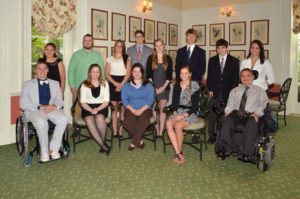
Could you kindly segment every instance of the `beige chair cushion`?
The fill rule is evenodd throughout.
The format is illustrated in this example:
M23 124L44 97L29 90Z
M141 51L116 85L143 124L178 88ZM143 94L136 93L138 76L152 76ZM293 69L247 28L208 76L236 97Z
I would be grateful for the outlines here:
M280 111L279 107L280 109L280 102L275 100L269 100L269 105L272 109L272 110L276 111Z
M204 120L201 118L200 118L195 122L191 123L191 124L184 128L184 130L192 131L194 130L198 130L204 128L205 124Z

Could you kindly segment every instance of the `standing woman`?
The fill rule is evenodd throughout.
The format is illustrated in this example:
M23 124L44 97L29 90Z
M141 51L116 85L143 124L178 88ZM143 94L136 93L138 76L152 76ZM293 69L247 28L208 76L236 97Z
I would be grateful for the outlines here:
M124 116L124 127L129 133L132 137L132 141L129 145L128 150L132 150L138 147L143 149L145 146L144 142L142 138L146 130L149 125L152 114L152 110L151 109L154 102L154 89L151 83L145 79L145 72L143 66L139 63L135 63L132 67L132 77L130 82L125 84L121 91L122 97L122 102L125 108L126 108Z
M47 63L49 70L47 77L54 80L58 81L60 84L61 90L63 95L64 95L65 85L66 80L65 71L65 67L63 62L62 59L58 58L56 54L56 47L54 43L49 43L45 45L43 57L38 60L38 62L43 62Z
M170 85L172 78L172 61L170 57L165 52L165 45L163 41L164 40L158 39L154 41L154 49L152 55L149 56L147 61L146 72L147 79L148 79L153 82L156 90L156 100L158 101L159 109L159 125L157 137L161 137L163 132L166 118L166 113L162 112L167 103L169 98L170 89Z
M257 79L253 81L253 84L258 86L265 90L267 90L269 85L274 84L275 80L274 74L272 66L269 61L265 58L264 49L262 42L259 40L253 40L250 44L249 53L246 60L241 61L241 66L240 70L242 70L245 68L249 68L258 72L258 77Z
M186 65L181 68L180 73L180 79L182 80L174 85L173 96L172 102L171 109L173 113L168 119L166 123L167 132L173 147L175 151L175 155L174 160L176 163L181 164L185 162L184 156L182 150L183 139L184 137L183 133L183 129L191 123L195 122L199 119L196 114L198 108L199 102L199 96L200 92L199 85L196 81L191 81L191 76L192 74L189 68L190 67Z
M96 142L100 147L100 152L103 153L105 152L108 156L110 153L110 147L106 144L105 140L106 136L106 128L107 128L105 120L108 114L108 106L110 98L109 91L109 87L107 82L102 79L102 74L100 66L97 64L92 64L88 70L88 79L83 82L80 89L80 101L82 109L82 116L88 128L90 133Z
M124 41L120 40L117 40L114 45L114 52L113 56L109 57L106 59L106 63L105 76L109 83L110 93L110 99L114 109L112 112L112 121L113 133L114 137L118 137L117 126L117 118L118 106L121 101L121 90L123 86L128 80L130 76L131 69L130 64L130 59L128 55L126 54L125 49L126 49ZM121 119L123 119L124 109L122 106L120 115ZM119 136L122 137L122 131L120 128Z

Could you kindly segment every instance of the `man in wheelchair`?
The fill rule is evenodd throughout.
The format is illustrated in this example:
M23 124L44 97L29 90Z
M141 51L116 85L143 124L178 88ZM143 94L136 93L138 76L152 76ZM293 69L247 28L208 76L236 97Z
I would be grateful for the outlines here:
M258 134L258 124L260 117L264 115L264 110L268 102L268 98L266 92L259 87L252 84L253 80L257 78L258 74L256 71L246 68L240 72L240 79L242 84L232 90L230 93L227 105L225 109L225 116L220 133L217 140L216 147L216 152L218 157L224 159L228 156L233 152L235 152L235 144L233 139L238 127L242 127L241 132L242 130L241 142L239 143L241 146L241 153L239 159L248 162L253 162L254 159L255 145Z
M37 132L40 145L40 161L43 162L49 161L50 157L49 158L49 153L52 159L59 159L60 157L59 150L64 132L67 126L67 118L62 109L63 105L62 94L60 87L59 82L47 78L47 74L49 70L47 64L41 62L36 64L35 68L35 72L36 78L23 83L20 100L20 106L24 113L27 121L33 122L32 123ZM53 134L52 140L51 140L49 145L50 153L48 147L48 119L55 124L55 128Z

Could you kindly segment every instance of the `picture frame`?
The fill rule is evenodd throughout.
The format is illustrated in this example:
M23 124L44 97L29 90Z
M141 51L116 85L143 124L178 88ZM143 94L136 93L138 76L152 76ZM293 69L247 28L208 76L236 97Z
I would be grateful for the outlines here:
M152 44L154 43L155 37L155 21L150 19L144 19L144 27L145 39L145 43Z
M265 48L264 52L266 60L267 59L269 59L269 50L266 50Z
M92 8L91 11L91 31L94 40L108 40L108 11L95 9Z
M175 70L175 66L177 53L177 50L169 50L168 53L169 56L171 57L173 66L172 65L173 69L174 70Z
M163 40L164 44L167 44L167 23L165 22L157 21L157 40L158 38Z
M129 16L129 42L135 42L135 34L136 30L141 30L142 28L142 19L138 17L133 16Z
M172 46L177 46L178 44L178 25L174 24L171 24L170 22L169 27L169 45Z
M108 56L108 47L106 46L96 46L92 47L95 48L93 49L100 53L101 57L102 55L103 60L107 60L106 59Z
M235 57L241 61L245 59L246 57L246 50L229 50L229 54L234 57Z
M251 27L250 34L250 42L254 40L260 40L264 45L268 45L269 43L269 20L267 19L263 20L255 20L251 21L251 25L249 26Z
M214 24L210 24L210 29L209 33L210 37L209 36L210 43L209 41L210 46L215 46L217 40L225 38L225 23L216 23Z
M241 21L237 22L233 22L229 23L229 44L232 45L245 45L246 43L246 21Z
M213 56L217 55L217 51L215 50L209 50L209 58L213 57Z
M198 25L194 25L191 27L197 31L197 40L196 45L201 46L206 46L206 24L200 24Z
M118 13L112 12L112 18L111 35L111 39L112 41L121 40L126 41L126 15Z

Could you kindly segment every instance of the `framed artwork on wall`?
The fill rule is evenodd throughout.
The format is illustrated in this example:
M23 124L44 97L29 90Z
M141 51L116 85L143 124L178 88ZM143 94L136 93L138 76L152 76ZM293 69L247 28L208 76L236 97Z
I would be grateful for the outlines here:
M107 60L106 59L108 56L108 47L106 46L94 46L93 48L98 52L100 53L103 59L103 60Z
M129 42L135 42L135 31L137 30L141 30L142 28L142 19L138 17L130 16L129 17Z
M229 50L229 54L233 56L234 57L235 57L241 61L245 59L246 57L246 50Z
M210 24L210 33L209 31L210 39L210 46L215 46L217 40L225 38L225 23L218 23L214 24Z
M112 16L112 41L116 41L116 40L120 39L124 41L126 41L126 15L118 13L114 13L113 11Z
M229 23L229 44L232 45L245 45L246 43L246 22L244 21L240 21L242 22L233 22Z
M145 39L145 43L153 44L155 39L155 21L153 20L148 19L144 19L144 27Z
M167 23L163 22L157 21L157 38L158 38L163 40L165 45L167 44Z
M209 50L209 58L213 57L213 56L217 55L217 51L215 50Z
M269 50L264 50L265 58L268 59L269 59Z
M197 40L196 45L203 46L207 45L206 44L206 26L205 24L202 24L198 25L194 25L191 27L197 31Z
M178 25L174 24L169 24L169 45L172 46L177 46L178 44Z
M95 40L108 40L108 12L103 10L91 9L91 32Z
M174 70L175 70L175 66L177 53L177 50L169 50L168 53L169 56L171 57L173 66L172 65L173 69Z
M252 22L251 20L250 41L250 42L254 40L260 40L264 45L268 45L269 43L269 20L253 20Z

